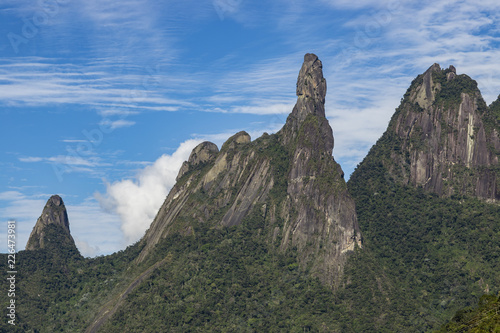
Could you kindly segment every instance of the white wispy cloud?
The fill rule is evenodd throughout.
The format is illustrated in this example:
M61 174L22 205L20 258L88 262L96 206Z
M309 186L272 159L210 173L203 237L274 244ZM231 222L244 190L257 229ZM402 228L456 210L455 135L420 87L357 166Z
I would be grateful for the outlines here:
M100 178L104 176L106 172L106 170L113 166L113 164L104 160L103 158L96 156L85 156L89 154L81 154L76 151L69 151L67 155L59 155L48 157L38 157L34 156L18 157L18 161L25 163L44 163L50 165L57 179L62 182L68 174L85 174L88 176L95 178Z
M107 120L102 120L100 123L101 126L106 126L110 128L110 130L114 130L120 128L124 128L132 126L136 124L136 122L122 119L116 120L109 120L105 119Z
M58 63L53 59L27 57L0 60L0 104L11 106L36 106L74 104L88 106L106 115L131 115L146 111L176 111L190 105L189 101L169 97L173 85L179 88L189 84L190 80L171 80L168 73L150 73L146 67L134 69L134 73L122 73L115 65L102 63L95 65L85 62L80 64ZM122 68L130 68L132 64L124 64ZM163 86L159 85L160 80L168 83Z
M351 9L355 9L378 8L385 8L390 7L399 6L410 1L406 0L384 0L380 1L374 0L362 0L358 1L340 0L321 0L319 1L334 8Z
M290 98L290 96L295 96L295 84L298 72L297 68L300 68L302 62L303 52L282 57L265 59L251 65L240 64L238 68L234 68L229 71L213 84L215 92L228 94L233 97L235 93L241 96L257 98L270 98L275 99Z
M274 105L272 101L268 101L268 104L254 105L235 106L230 108L226 111L217 110L220 112L235 113L239 113L261 115L276 115L289 114L294 106L294 103L279 103Z
M232 57L221 59L218 65L222 67L231 66L229 70L214 81L210 79L213 75L202 76L212 81L210 95L206 97L204 107L200 109L208 112L237 113L263 115L280 115L290 113L295 102L295 85L303 54L295 54L279 58L265 59L259 62L251 64L234 64Z
M64 139L59 141L62 141L60 142L69 143L83 143L87 142L86 140L78 139Z
M57 164L73 166L83 166L88 167L105 166L109 166L109 163L103 163L99 157L91 157L85 158L80 156L76 156L68 154L69 155L59 155L51 157L19 157L19 161L29 163L44 162L53 164Z

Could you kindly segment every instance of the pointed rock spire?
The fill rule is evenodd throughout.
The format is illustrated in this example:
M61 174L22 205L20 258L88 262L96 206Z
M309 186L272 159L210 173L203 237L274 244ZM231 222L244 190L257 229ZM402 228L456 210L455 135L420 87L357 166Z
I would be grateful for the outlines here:
M308 53L304 57L304 62L299 73L297 84L296 93L298 97L296 108L293 111L298 120L302 121L306 118L308 114L319 115L325 117L325 112L324 107L326 92L326 81L323 76L322 63L316 55Z
M325 99L327 87L326 81L323 76L322 63L315 54L308 53L304 57L304 61L298 76L296 89L297 101L283 129L284 137L284 144L289 144L295 140L302 131L306 130L305 137L320 139L321 144L314 148L331 153L334 146L333 132L325 116ZM308 133L313 130L316 133ZM310 124L314 118L313 124Z
M70 233L69 225L69 221L65 205L61 197L57 195L53 195L47 202L30 235L28 242L26 246L26 250L33 250L45 248L51 243L57 243L61 241L64 243L71 245L75 247L74 241ZM57 232L57 236L50 232L54 230Z

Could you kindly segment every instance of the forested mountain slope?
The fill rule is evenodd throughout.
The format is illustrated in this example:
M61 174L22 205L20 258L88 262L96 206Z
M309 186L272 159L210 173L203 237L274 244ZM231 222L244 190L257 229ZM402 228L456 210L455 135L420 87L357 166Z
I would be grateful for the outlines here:
M364 265L376 261L380 270L370 279L380 281L378 290L370 290L380 294L377 300L388 310L379 310L374 306L365 309L373 313L371 319L378 318L380 330L425 331L452 317L457 309L475 304L482 293L496 293L500 286L500 210L498 203L498 184L499 176L498 159L500 150L498 144L499 120L495 102L490 108L484 103L474 81L465 75L456 75L454 67L444 70L435 64L412 82L399 107L389 123L388 128L350 178L348 186L356 202L358 218L364 241L364 251L358 253L350 274L360 274ZM348 287L348 298L359 291ZM358 303L359 308L354 308L353 313L361 314L362 304Z

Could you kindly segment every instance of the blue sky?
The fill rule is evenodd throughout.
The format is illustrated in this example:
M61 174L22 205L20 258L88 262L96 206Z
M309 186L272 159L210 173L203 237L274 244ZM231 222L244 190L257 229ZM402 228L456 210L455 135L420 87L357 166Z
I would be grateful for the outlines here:
M465 73L477 80L486 102L491 103L500 94L499 33L500 4L496 0L474 1L292 0L257 1L241 0L126 1L92 0L3 0L0 4L0 164L0 221L17 220L19 250L24 249L28 236L50 195L61 194L68 209L71 230L81 252L87 256L113 253L138 240L144 233L173 184L179 167L197 143L208 140L220 145L232 134L245 129L254 139L264 132L272 133L281 128L295 101L295 83L305 52L315 52L322 61L328 86L326 112L335 136L334 156L348 176L384 131L390 118L413 78L437 61L443 68L453 64L459 73ZM6 223L0 233L0 252L6 252Z

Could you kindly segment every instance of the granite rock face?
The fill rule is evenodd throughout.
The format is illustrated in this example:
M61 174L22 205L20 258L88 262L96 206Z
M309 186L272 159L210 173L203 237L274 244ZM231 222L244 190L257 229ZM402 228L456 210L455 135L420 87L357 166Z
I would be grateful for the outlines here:
M477 83L465 74L457 75L454 66L443 71L438 64L434 64L423 74L418 76L412 83L388 128L399 142L391 155L395 166L389 167L393 176L406 184L422 187L443 196L460 195L469 195L492 201L500 200L499 173L500 142L498 121L484 101L477 87Z
M262 222L262 237L266 237L271 247L278 251L290 251L297 248L299 264L303 269L307 269L325 284L334 288L339 284L347 256L357 246L361 246L361 236L358 228L354 202L348 193L341 168L334 160L332 153L334 140L332 130L325 116L326 81L323 76L321 62L315 54L306 54L297 81L297 102L282 129L276 134L263 136L253 141L246 132L240 132L228 139L219 151L211 143L203 143L194 149L188 162L184 164L171 191L143 239L144 247L137 260L143 261L163 237L176 232L187 235L196 234L196 223L208 223L216 227L229 227L244 223L249 220Z
M26 250L34 250L46 248L56 243L62 243L76 248L75 244L70 232L68 215L63 201L61 197L57 195L53 195L47 202L31 233L26 246Z
M203 142L195 147L191 153L189 159L183 163L176 179L180 179L183 175L189 171L190 167L194 167L200 164L206 163L215 158L219 151L218 147L214 143L208 142Z

